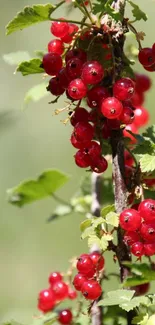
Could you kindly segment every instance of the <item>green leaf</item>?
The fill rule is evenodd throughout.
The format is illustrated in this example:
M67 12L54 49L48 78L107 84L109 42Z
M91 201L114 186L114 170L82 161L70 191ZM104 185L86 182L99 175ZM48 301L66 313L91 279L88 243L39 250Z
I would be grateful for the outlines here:
M123 283L123 287L133 287L138 285L142 285L143 284L148 283L148 278L143 277L136 275L135 275L131 277L128 277L125 279Z
M108 0L97 0L97 3L94 3L93 6L93 13L95 14L100 13L104 11L104 7L107 1Z
M92 220L91 219L87 219L85 220L80 224L80 228L81 232L84 232L87 228L91 226L92 222Z
M17 65L23 61L29 61L31 58L28 52L22 51L16 51L18 52L14 52L6 54L3 55L3 59L7 64L12 65Z
M133 2L129 0L126 0L129 2L133 9L132 10L133 16L135 17L135 21L138 21L144 19L142 20L147 21L148 18L146 14L140 9L138 5L137 5Z
M147 314L139 314L141 315L135 316L132 320L132 324L137 325L135 324L142 325L146 325L147 321L148 321L149 315Z
M113 236L109 234L104 234L101 239L100 242L100 246L103 251L104 251L108 248L109 242L109 241L113 240Z
M127 278L126 279L123 283L123 286L133 286L150 282L155 280L155 273L149 265L145 263L137 264L136 263L124 262L123 264L130 268L133 275L131 278L131 276Z
M130 302L133 297L135 292L134 290L130 290L118 289L120 290L112 291L108 292L106 297L97 304L99 306L108 306L119 305L123 303Z
M139 155L141 158L143 154L144 156L146 153L152 155L154 153L155 155L155 145L152 141L151 139L147 138L145 138L144 141L136 145L136 146L133 151L133 153Z
M53 221L58 218L64 216L71 214L73 210L72 207L73 206L67 205L59 205L55 210L52 215L48 218L47 222L49 222Z
M101 217L95 217L97 218L93 218L92 221L92 225L94 229L98 227L100 225L104 223L104 219Z
M88 239L88 246L91 250L92 246L97 245L97 246L100 250L101 246L101 240L94 234L95 235L91 235Z
M41 83L37 85L36 85L29 90L26 94L24 98L25 105L26 103L27 105L30 101L37 102L43 98L49 95L49 94L46 89L47 85L44 81L43 83Z
M44 73L45 72L43 68L41 67L42 61L38 58L36 59L32 59L29 61L25 61L20 63L18 66L16 70L17 72L21 72L23 76L26 76L32 74Z
M81 236L81 239L84 239L94 234L94 230L92 226L88 227L83 231L83 232Z
M111 5L113 2L113 0L108 0L105 6L105 12L109 15L116 21L122 21L123 19L123 17L120 12L115 11L111 6Z
M143 132L143 136L151 139L153 143L154 141L155 143L155 125L151 125L153 126L148 127L144 133Z
M39 176L36 180L28 180L9 190L8 189L9 198L9 202L20 207L26 204L28 204L36 201L42 199L51 195L57 190L61 187L69 180L69 176L57 170L51 169L52 170L47 170L45 171L41 174Z
M155 314L151 316L150 317L146 323L146 325L154 325L155 323ZM143 325L143 324L142 323L142 325ZM144 325L145 325L145 324L144 323Z
M112 225L114 227L118 227L119 223L119 214L116 213L111 211L112 212L109 212L106 216L105 220L107 224Z
M115 210L115 205L113 204L114 205L109 205L104 207L101 209L101 213L102 217L104 217L110 212L116 211Z
M142 303L142 305L146 305L147 306L149 301L147 297L143 296L139 297L135 297L132 299L130 300L132 301L125 302L120 304L120 307L124 310L128 312L131 310L135 309L133 308L139 307Z
M152 156L148 154L146 154L141 157L143 158L140 158L140 162L139 160L140 164L141 170L144 174L145 171L146 173L151 172L155 170L155 155Z
M10 21L6 27L6 34L8 35L19 30L23 30L23 29L40 22L51 20L50 19L51 14L55 11L60 4L60 2L57 6L50 4L35 5L31 7L29 6L26 7L22 10L24 11L19 12L16 17L12 18L14 19Z

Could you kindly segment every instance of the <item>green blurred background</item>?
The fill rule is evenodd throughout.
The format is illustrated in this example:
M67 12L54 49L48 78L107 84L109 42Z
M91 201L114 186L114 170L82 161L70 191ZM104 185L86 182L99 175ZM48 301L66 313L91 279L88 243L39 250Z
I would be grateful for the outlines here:
M13 319L26 323L31 321L33 315L37 312L36 305L38 291L47 286L47 276L53 270L66 270L69 258L86 250L86 244L80 241L79 225L82 219L77 215L73 215L47 225L47 218L51 215L56 203L51 199L47 199L25 207L21 209L8 205L6 197L6 190L27 178L33 178L45 169L55 167L72 175L72 179L59 193L64 199L68 199L77 188L80 177L85 173L76 167L73 161L73 155L74 151L69 143L69 139L71 130L69 124L65 127L60 121L64 116L53 116L53 106L48 104L48 96L37 103L30 103L26 109L22 111L24 94L32 86L41 82L40 76L23 77L19 74L13 75L14 67L8 66L2 59L3 54L20 50L29 52L32 56L34 50L41 50L45 48L51 37L49 30L49 23L43 23L6 37L4 27L13 16L25 6L40 3L44 3L48 1L28 0L0 0L1 5L0 16L0 34L1 44L0 48L1 54L0 59L1 81L0 110L0 228L0 291L1 295L0 312L0 322ZM146 35L144 45L151 46L154 42L154 28L155 0L138 0L134 1L148 14L149 19L146 23L142 22L136 24L139 31L145 31ZM146 98L146 106L151 113L151 123L155 121L154 103L155 99L153 88ZM57 17L65 16L64 7L58 12ZM107 262L107 268L111 268L113 263L110 258ZM116 283L111 282L108 288L116 287ZM138 63L135 70L143 71ZM56 107L62 107L63 100ZM155 78L155 74L151 74L151 78Z

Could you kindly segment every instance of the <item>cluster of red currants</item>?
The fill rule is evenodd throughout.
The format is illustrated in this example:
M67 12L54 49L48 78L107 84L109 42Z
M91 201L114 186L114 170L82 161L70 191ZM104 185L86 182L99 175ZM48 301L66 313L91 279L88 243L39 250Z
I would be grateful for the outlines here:
M99 253L98 252L94 252L89 254L83 254L78 258L77 265L77 269L79 273L76 274L73 281L73 284L76 290L81 292L84 297L89 300L94 300L98 299L101 295L102 293L102 289L98 281L100 271L102 271L104 267L104 260L103 256Z
M144 101L144 93L150 89L151 85L150 78L145 75L135 74L135 80L125 77L117 80L113 85L109 84L105 88L105 79L107 79L107 72L103 64L96 60L88 60L88 53L81 48L78 42L79 38L83 37L75 24L70 24L66 22L61 18L59 22L57 21L52 22L51 29L51 33L60 39L53 39L48 45L48 53L44 55L42 63L45 72L52 77L47 88L54 96L59 96L65 93L67 97L74 106L74 109L69 109L69 119L74 129L70 140L72 145L78 150L75 155L75 163L82 168L88 168L100 174L106 170L108 165L106 159L103 157L104 151L102 144L103 139L108 139L111 135L112 130L120 129L120 127L124 128L123 132L124 136L130 137L133 143L137 140L127 131L131 131L138 134L138 128L145 125L148 121L149 115L146 109L142 105ZM100 44L103 50L105 44L105 52L109 48L107 43L104 44L104 40L100 40ZM88 109L80 106L83 99L86 101ZM89 39L92 35L87 31L85 37ZM111 60L111 55L108 59Z
M145 199L137 206L137 210L132 208L124 210L120 215L120 226L125 230L124 241L131 249L131 253L136 256L140 258L144 255L149 256L155 255L155 200L149 199Z
M48 278L50 287L47 289L42 290L39 294L38 301L38 309L45 313L52 311L57 305L59 303L63 301L68 298L69 299L74 300L72 299L76 299L77 295L76 291L71 288L67 283L63 281L63 279L62 275L58 272L54 272L50 274L49 279ZM72 321L73 316L71 311L69 310L71 309L64 309L60 311L59 310L57 319L60 324L64 324L69 325Z
M155 42L152 47L153 48L142 48L139 52L138 56L139 60L139 62L143 65L144 69L150 72L154 72L155 70Z

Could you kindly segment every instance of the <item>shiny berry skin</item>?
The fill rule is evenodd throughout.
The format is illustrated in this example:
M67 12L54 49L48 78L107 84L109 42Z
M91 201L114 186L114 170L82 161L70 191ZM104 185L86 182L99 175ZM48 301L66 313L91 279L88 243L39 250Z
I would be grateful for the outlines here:
M97 61L89 61L85 63L82 69L82 72L81 77L85 84L90 84L94 85L98 83L102 80L104 75L104 71L102 65Z
M75 147L77 149L83 149L89 147L90 143L91 142L82 141L78 141L75 136L74 133L74 131L71 136L70 141L74 148Z
M133 96L134 91L135 87L135 83L129 78L122 78L118 80L117 80L114 85L113 88L113 96L117 98L117 99L121 101L128 100Z
M96 272L95 267L89 271L86 276L87 278L87 280L92 279L94 276Z
M134 124L138 127L140 127L144 126L148 123L149 119L150 115L149 117L149 112L143 107L137 107L134 111L134 116L135 116L134 120Z
M77 292L74 290L70 289L68 294L68 298L71 300L73 300L77 298Z
M93 110L89 112L89 122L91 122L95 124L96 122L97 124L98 116L97 111L95 110Z
M131 247L131 253L136 256L139 257L143 256L144 254L144 247L143 243L139 242L134 243Z
M69 27L68 23L63 21L63 18L61 18L59 22L56 21L52 22L51 27L51 32L54 36L62 38L60 37L63 37L68 34L69 28Z
M80 273L76 274L74 278L73 283L74 286L77 291L81 291L81 289L85 281L87 281L87 277Z
M56 53L60 55L62 54L64 50L64 46L62 41L58 39L55 39L51 41L48 43L48 52L51 52Z
M144 244L144 255L149 256L153 256L155 253L155 243L153 243L149 244L151 243L147 244L148 243Z
M44 312L46 313L47 312L53 309L55 305L55 297L54 292L50 289L44 289L46 290L42 290L39 294L38 301L38 309L39 309Z
M53 286L53 288L52 288L55 294L56 300L60 301L63 300L68 297L68 290L69 292L68 286L65 282L61 281L56 282Z
M135 137L131 134L128 132L128 130L135 134L139 133L138 132L138 129L137 128L134 124L134 123L131 124L126 126L124 130L123 129L123 134L126 138L127 137L131 139L131 143L136 143L137 141Z
M87 92L87 88L83 81L82 80L77 78L77 79L72 80L69 85L68 88L68 93L71 98L76 99L76 100L81 99L85 97Z
M52 286L57 282L63 281L62 280L62 275L58 272L52 272L49 277L48 280L51 286Z
M120 121L121 119L122 124L126 124L127 125L133 123L135 115L135 113L134 115L135 111L133 111L131 107L125 106L124 105L122 113L119 117Z
M141 106L144 102L144 93L140 92L136 90L135 91L132 98L131 97L131 102L133 106L134 107Z
M58 322L63 325L66 325L71 324L73 317L73 316L70 310L69 309L65 309L61 311L60 311L58 315Z
M139 229L141 225L141 217L139 213L136 210L132 209L125 209L120 215L120 225L124 230L131 231L135 231Z
M69 78L69 76L67 74L66 68L62 68L58 73L57 77L58 75L58 77L62 88L67 89L70 82L71 82L71 78Z
M88 122L89 117L89 113L88 112L85 108L81 107L77 107L73 113L70 120L71 124L74 126L79 122Z
M104 258L101 254L97 252L92 252L94 253L89 254L90 257L93 262L94 265L97 270L99 271L103 269L105 262Z
M94 129L92 125L86 122L78 122L75 126L74 130L74 134L77 140L80 141L86 141L84 142L88 141L88 142L92 140L94 133Z
M89 300L94 300L98 299L101 295L102 293L102 289L100 285L97 281L93 280L89 280L85 282L84 283L82 287L81 291L84 297Z
M136 74L136 89L141 92L145 92L149 90L151 87L151 80L147 75L143 74Z
M87 56L86 52L81 49L71 49L73 50L69 50L66 54L65 59L66 63L71 59L76 58L80 59L83 63L86 62L87 58Z
M124 241L126 245L130 246L134 243L139 241L140 239L140 238L139 234L133 231L127 231L124 236Z
M152 50L151 48L144 48L140 50L138 56L139 61L143 66L148 67L149 67L155 63L155 55Z
M150 224L143 223L140 230L141 236L143 239L144 240L150 243L155 242L155 221L154 223L150 223Z
M88 254L82 254L78 259L77 264L76 266L79 272L84 275L87 276L87 272L88 274L93 268L94 270L94 265L91 259Z
M47 88L47 90L51 92L51 94L56 95L54 96L59 96L63 94L65 90L62 87L60 83L60 81L58 77L54 77L50 79L49 84Z
M148 67L144 66L143 67L146 71L153 72L155 71L155 64L152 65Z
M97 173L101 173L105 172L108 167L108 163L106 159L104 157L100 157L96 159L92 165L91 163L91 167L92 171L96 172Z
M101 107L101 111L104 116L109 119L115 119L119 117L122 113L123 109L123 105L122 104L117 98L113 97L109 97L105 99L102 102Z
M56 53L48 53L43 56L43 63L42 61L43 67L44 69L47 74L50 75L54 76L55 75L59 72L62 67L62 60L60 55Z
M87 103L90 108L95 108L100 107L102 100L108 97L109 96L109 92L108 91L105 87L100 86L96 86L94 87L87 92Z
M78 150L74 156L76 165L81 168L86 168L90 166L91 162L89 155L87 153L86 154L84 150Z
M142 201L139 205L139 206L138 210L142 217L146 222L150 222L155 221L155 200L151 199L146 199Z
M152 47L152 51L155 56L155 42Z
M72 58L74 59L69 60L66 65L66 71L69 77L69 78L73 79L77 78L81 76L81 74L83 63L80 59L76 58Z
M90 145L87 147L86 146L86 151L91 159L91 161L95 161L97 157L99 157L101 154L101 149L102 151L100 144L94 141L91 141Z
M67 34L63 37L61 37L61 39L63 42L68 44L72 42L74 34L78 31L79 27L78 29L78 26L72 23L70 23L69 26L69 30Z
M135 290L136 291L135 295L138 296L144 295L148 292L150 287L150 283L146 283L144 284L139 285L132 287L131 286L131 290Z

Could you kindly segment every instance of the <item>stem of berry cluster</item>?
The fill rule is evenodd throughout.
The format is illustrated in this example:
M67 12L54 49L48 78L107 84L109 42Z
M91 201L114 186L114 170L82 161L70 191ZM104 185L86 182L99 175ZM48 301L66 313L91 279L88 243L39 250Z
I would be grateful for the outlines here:
M92 189L92 203L91 210L92 216L94 216L99 217L100 215L101 206L100 202L101 194L101 184L102 180L100 174L93 172L91 177ZM95 301L92 306L91 309L91 321L92 325L100 325L104 322L103 321L102 307L97 306L97 302ZM96 251L100 252L99 246L95 245L91 248L91 253Z

